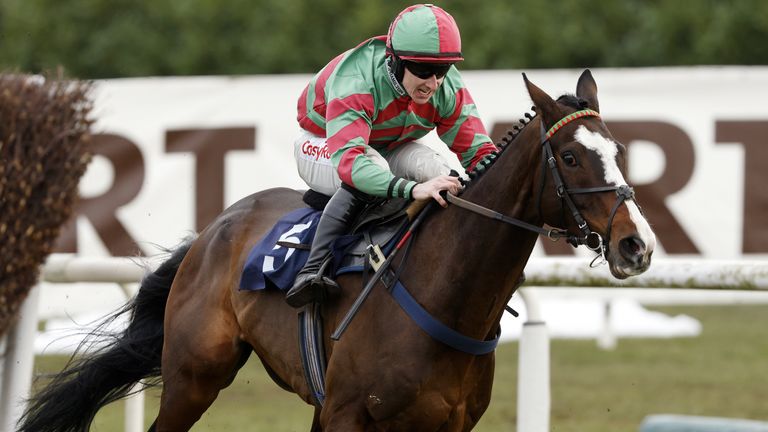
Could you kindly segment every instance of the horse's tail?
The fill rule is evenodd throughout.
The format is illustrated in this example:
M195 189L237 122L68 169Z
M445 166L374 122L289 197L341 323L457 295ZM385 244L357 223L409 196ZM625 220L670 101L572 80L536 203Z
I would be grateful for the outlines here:
M163 342L163 323L166 304L171 286L181 262L191 246L191 241L187 241L172 252L171 256L154 271L144 278L135 299L104 320L97 330L89 334L89 339L97 338L106 343L94 351L78 356L85 343L80 345L75 355L64 370L53 378L49 384L32 398L18 425L18 432L79 432L88 430L98 410L105 405L128 395L134 385L141 380L147 385L157 384L159 380ZM106 325L127 314L131 317L128 327L119 334L108 334L109 340L103 341Z

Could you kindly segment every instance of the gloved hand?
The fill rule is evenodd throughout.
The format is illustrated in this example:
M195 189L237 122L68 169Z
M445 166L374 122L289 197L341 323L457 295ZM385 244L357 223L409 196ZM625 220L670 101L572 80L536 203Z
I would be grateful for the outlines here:
M456 195L460 190L462 186L458 178L447 175L441 175L426 182L417 184L411 191L411 196L416 200L426 200L432 198L436 200L442 207L447 207L448 203L446 201L440 194L441 191L446 191L449 193Z

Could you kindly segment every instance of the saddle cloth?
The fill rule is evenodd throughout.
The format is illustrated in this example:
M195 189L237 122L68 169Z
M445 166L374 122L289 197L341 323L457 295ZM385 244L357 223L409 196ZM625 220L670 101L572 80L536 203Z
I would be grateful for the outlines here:
M245 264L240 281L240 290L262 290L269 287L281 290L287 290L292 286L295 276L309 257L309 251L280 245L289 243L298 245L303 244L310 245L313 238L322 212L311 208L300 208L283 216L272 228L251 250Z
M291 288L296 275L301 269L309 257L308 246L312 243L322 211L307 207L295 210L283 216L273 227L251 250L244 266L239 286L240 290L262 290L267 288L285 291ZM337 238L331 247L333 256L331 275L353 271L363 271L365 264L367 247L371 244L379 245L385 255L389 253L406 229L408 220L407 215L402 211L405 202L367 210L351 234Z

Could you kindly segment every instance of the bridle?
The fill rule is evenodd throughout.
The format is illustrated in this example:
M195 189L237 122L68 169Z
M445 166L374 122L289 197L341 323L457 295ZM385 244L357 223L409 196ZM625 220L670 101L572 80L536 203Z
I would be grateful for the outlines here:
M552 228L546 229L500 213L450 194L446 198L451 203L475 213L537 233L554 241L565 238L568 243L575 247L583 245L598 254L589 266L594 266L605 263L613 220L620 205L628 200L634 200L634 193L633 188L626 184L615 186L601 186L586 188L569 188L562 180L551 145L550 140L555 133L568 123L584 117L600 117L599 113L590 109L584 109L567 115L553 125L549 130L545 130L544 122L540 121L542 156L542 174L537 205L541 215L541 199L546 181L546 172L548 166L552 176L557 196L561 199L561 208L569 210L580 231L580 235L571 233L564 229L558 228ZM604 192L616 192L617 199L612 208L610 214L605 239L598 233L592 230L573 201L571 195Z

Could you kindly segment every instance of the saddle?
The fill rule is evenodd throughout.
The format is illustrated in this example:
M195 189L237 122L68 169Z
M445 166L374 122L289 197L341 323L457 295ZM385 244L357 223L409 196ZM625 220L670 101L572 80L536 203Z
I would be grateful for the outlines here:
M240 281L239 290L250 290L277 289L283 291L289 290L296 275L303 266L309 255L309 250L321 214L330 197L309 189L304 195L303 200L308 206L293 211L283 216L273 227L251 250L245 264ZM407 209L411 203L403 199L375 199L367 206L353 224L349 234L337 238L332 245L332 262L328 273L333 277L342 273L363 271L369 267L367 263L381 261L392 249L407 228L409 220Z
M331 247L333 260L330 273L334 276L348 272L362 271L369 267L368 262L382 262L406 229L409 217L407 212L410 202L403 199L381 199L373 199L363 210L356 220L352 224L349 233L336 239ZM319 201L314 197L318 193L310 189L304 195L304 202L312 206Z

